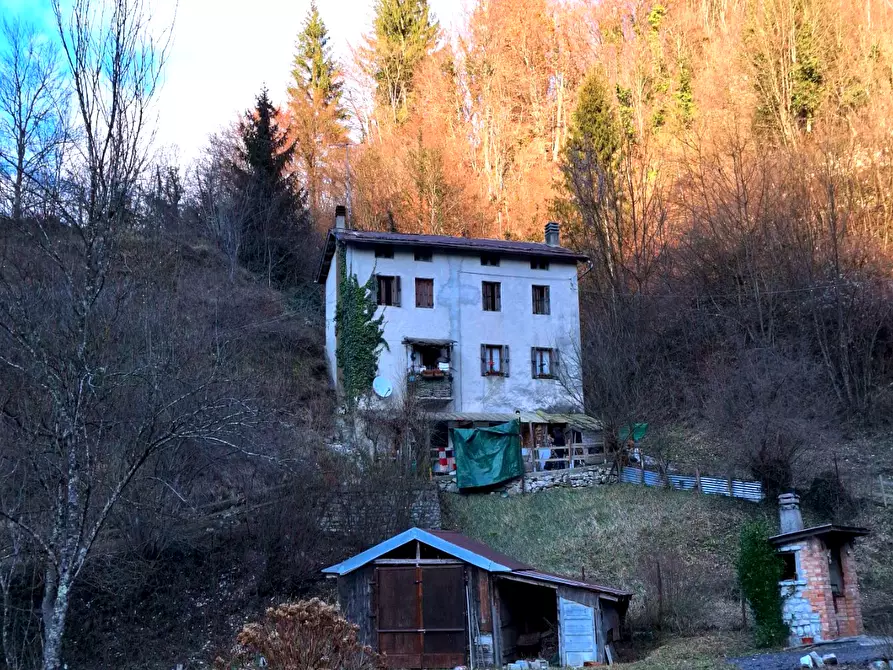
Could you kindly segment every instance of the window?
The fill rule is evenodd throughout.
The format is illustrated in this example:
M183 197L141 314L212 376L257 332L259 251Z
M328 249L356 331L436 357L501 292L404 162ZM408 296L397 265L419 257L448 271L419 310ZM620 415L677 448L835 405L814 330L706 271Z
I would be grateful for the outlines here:
M796 564L796 554L792 552L783 552L779 554L784 564L782 576L782 581L793 581L798 579Z
M400 276L392 276L376 275L376 300L378 305L391 306L400 306L401 290Z
M392 259L394 256L394 252L393 247L388 245L389 246L375 246L375 258L381 258Z
M543 258L533 258L530 262L530 268L536 270L549 270L549 261Z
M484 376L509 376L509 347L506 345L501 345L481 344L481 374Z
M432 251L417 250L414 254L415 261L426 262L432 262Z
M533 378L546 379L554 378L556 374L558 365L558 353L556 349L535 347L531 349L531 372Z
M482 284L482 309L485 311L501 311L501 284L498 282L488 282L484 281Z
M532 288L532 292L533 314L546 315L550 315L550 287L534 285Z
M427 278L415 278L415 286L416 308L433 308L434 304L434 280Z
M498 255L492 254L481 254L481 266L494 266L498 267L500 264L500 259Z

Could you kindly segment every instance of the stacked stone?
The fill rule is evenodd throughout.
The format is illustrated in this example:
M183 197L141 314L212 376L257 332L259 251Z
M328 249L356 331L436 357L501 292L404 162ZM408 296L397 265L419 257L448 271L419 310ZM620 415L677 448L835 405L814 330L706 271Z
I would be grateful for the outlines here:
M523 480L519 479L514 480L493 493L504 493L508 495L517 495L525 492L530 493L558 487L564 487L577 488L611 484L617 481L609 466L598 465L551 471L545 471L526 474ZM455 478L451 476L438 478L438 483L442 491L450 493L459 493Z

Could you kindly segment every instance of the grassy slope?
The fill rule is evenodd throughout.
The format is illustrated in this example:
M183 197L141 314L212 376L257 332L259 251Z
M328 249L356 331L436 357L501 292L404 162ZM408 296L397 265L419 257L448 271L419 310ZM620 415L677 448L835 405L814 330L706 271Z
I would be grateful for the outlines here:
M746 519L764 516L774 523L776 508L718 497L624 485L583 489L555 489L521 497L444 495L444 511L449 525L498 549L545 570L579 578L582 567L589 580L629 589L635 594L629 617L635 630L654 630L656 606L654 562L661 561L665 591L665 632L658 648L648 652L649 641L639 638L633 643L640 661L633 666L637 670L699 668L705 670L721 667L721 657L745 652L749 639L740 632L741 618L734 568L740 526ZM889 509L864 501L855 522L869 526L874 534L857 545L864 611L869 632L890 631L893 595L893 503ZM807 524L823 522L806 513Z
M740 624L740 611L735 584L734 567L740 526L745 520L773 512L765 507L742 501L626 485L580 489L555 489L530 495L505 498L498 496L445 496L444 506L448 521L463 532L541 569L578 577L584 568L587 579L631 590L635 595L630 614L641 620L653 603L654 563L661 562L665 586L678 610L687 610L691 620L676 622L680 631L716 626L727 628Z

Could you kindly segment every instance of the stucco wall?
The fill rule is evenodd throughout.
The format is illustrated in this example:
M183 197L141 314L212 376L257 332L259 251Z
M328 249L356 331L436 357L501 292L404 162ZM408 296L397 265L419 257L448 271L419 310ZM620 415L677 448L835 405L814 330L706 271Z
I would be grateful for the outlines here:
M402 277L402 305L378 308L385 314L385 338L390 348L382 352L379 363L379 374L391 380L397 395L403 391L409 361L404 338L445 339L454 340L452 359L453 375L453 403L436 407L440 410L472 412L510 412L546 408L570 409L582 395L580 389L570 395L559 380L531 378L530 347L545 347L559 350L563 378L579 380L576 364L580 341L577 269L576 264L551 262L548 270L532 270L528 259L502 257L500 267L481 266L479 254L460 255L434 251L432 262L415 261L412 250L396 248L392 259L375 258L373 249L350 246L346 255L348 271L355 273L362 285L373 273ZM480 344L509 345L510 373L508 377L483 377L480 372ZM501 281L501 312L485 312L481 304L481 281ZM415 308L415 281L417 277L434 279L434 309ZM532 315L532 288L533 284L550 286L550 315ZM328 304L335 288L329 286L336 269L332 266L327 284L327 317L330 322L334 314L334 303ZM334 349L326 333L331 361Z
M336 343L335 328L335 318L337 299L338 271L338 254L336 253L332 260L325 284L326 344L326 354L330 377L333 385L337 385Z

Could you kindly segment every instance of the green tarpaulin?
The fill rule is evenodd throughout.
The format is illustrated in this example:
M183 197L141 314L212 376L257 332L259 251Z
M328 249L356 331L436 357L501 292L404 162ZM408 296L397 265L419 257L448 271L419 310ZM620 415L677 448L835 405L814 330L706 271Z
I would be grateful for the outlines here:
M457 471L457 484L460 489L486 486L495 484L523 475L524 467L521 456L520 441L520 423L517 419L491 427L466 429L452 428L451 433Z
M632 435L634 442L639 442L645 435L647 431L648 425L647 423L637 423L633 425L633 430ZM618 438L621 443L627 441L630 433L629 426L622 426L618 432Z

